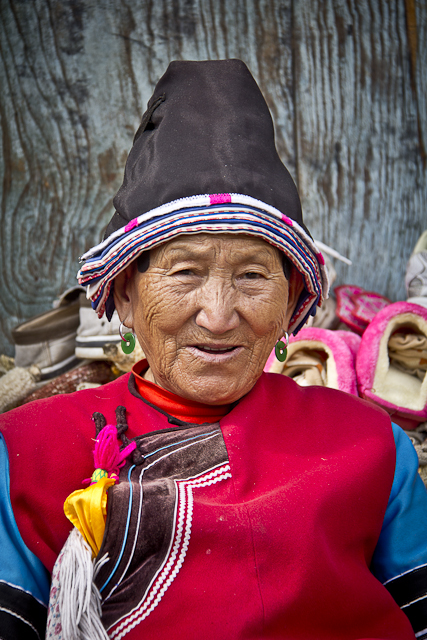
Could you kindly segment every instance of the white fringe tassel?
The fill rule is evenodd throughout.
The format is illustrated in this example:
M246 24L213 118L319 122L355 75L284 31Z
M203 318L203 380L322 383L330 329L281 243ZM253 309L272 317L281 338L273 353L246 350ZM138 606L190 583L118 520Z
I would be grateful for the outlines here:
M74 526L58 558L53 571L52 588L57 576L58 582L55 588L51 590L49 613L48 628L46 638L62 638L62 640L108 640L109 637L101 622L101 596L93 581L94 573L94 565L90 548L79 531ZM53 607L50 602L54 600L59 606L59 612L57 606ZM54 607L57 613L53 613Z

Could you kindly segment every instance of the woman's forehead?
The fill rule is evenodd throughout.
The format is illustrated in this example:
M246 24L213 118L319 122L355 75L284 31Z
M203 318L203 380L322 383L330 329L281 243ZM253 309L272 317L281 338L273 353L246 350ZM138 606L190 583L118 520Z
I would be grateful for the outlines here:
M229 234L225 233L219 234L199 233L201 234L182 235L167 242L152 250L152 256L154 260L164 258L178 259L181 257L188 257L201 258L221 253L233 259L280 259L281 254L279 250L266 242L263 239L248 235L240 234Z

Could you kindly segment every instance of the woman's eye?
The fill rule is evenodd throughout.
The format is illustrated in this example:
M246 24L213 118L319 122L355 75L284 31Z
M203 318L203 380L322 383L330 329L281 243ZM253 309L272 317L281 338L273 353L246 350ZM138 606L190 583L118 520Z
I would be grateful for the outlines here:
M176 271L171 275L178 276L190 276L195 275L193 270L189 269L184 269Z
M259 279L263 277L262 274L255 272L246 272L243 277L246 279L255 280L255 279Z

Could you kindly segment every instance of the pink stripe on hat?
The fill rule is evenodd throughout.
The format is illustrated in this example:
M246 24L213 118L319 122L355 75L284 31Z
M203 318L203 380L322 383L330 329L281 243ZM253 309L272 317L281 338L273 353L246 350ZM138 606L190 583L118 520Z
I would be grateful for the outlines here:
M281 219L282 217L282 221L284 221L287 225L292 226L293 226L293 222L292 219L287 216L283 214L282 213Z
M231 195L227 193L225 194L210 194L209 196L211 205L216 204L227 203L231 203Z
M125 232L127 232L131 230L135 227L138 226L138 218L133 218L125 227Z

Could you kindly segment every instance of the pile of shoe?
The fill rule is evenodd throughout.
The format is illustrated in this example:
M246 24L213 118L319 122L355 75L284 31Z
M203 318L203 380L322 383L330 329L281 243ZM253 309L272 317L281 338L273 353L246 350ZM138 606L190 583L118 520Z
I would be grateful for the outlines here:
M306 327L301 329L297 336L291 336L287 350L287 357L285 362L280 362L276 359L274 350L266 364L265 371L272 373L280 373L291 377L302 386L318 385L338 389L354 395L358 395L355 367L355 359L361 338L356 334L349 331L339 330L334 331L315 327Z
M54 308L31 319L15 327L12 331L12 337L15 344L15 366L24 368L36 365L39 369L41 380L46 380L59 375L77 364L77 359L75 353L75 342L76 334L79 324L79 297L82 287L75 287L62 294L58 300L54 302Z
M83 287L77 286L66 291L53 303L53 308L15 327L11 333L15 344L15 362L1 355L7 366L2 370L0 361L0 413L30 401L62 393L68 393L84 388L99 386L130 370L134 363L145 357L137 341L133 354L125 355L121 348L121 338L119 332L120 322L116 311L113 315L111 322L98 318L88 302Z
M398 424L410 435L419 456L420 473L427 485L427 231L420 237L408 262L405 281L408 296L407 301L392 303L385 297L352 285L335 286L336 302L335 318L331 318L331 314L324 314L290 338L287 358L284 363L278 362L272 351L264 371L290 376L300 385L321 385L341 390L361 397L380 406L390 414L392 421Z

